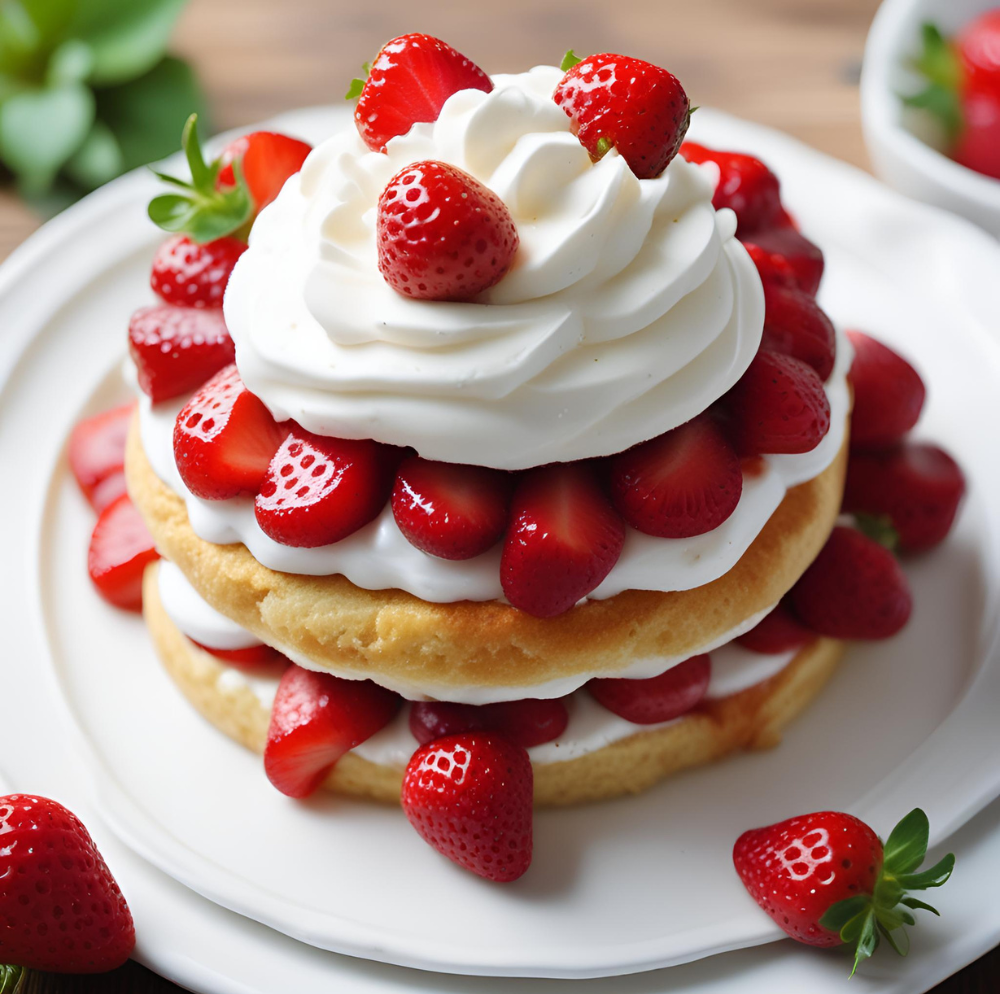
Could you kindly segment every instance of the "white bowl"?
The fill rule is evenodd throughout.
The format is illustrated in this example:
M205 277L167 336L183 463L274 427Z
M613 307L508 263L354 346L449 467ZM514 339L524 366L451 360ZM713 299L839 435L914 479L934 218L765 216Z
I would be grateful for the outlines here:
M984 176L955 162L933 146L936 136L920 112L908 111L898 96L918 89L920 80L907 66L908 60L918 53L921 44L920 29L923 21L933 21L949 36L980 13L996 6L999 0L885 0L876 14L866 45L861 84L862 117L865 139L875 172L887 183L909 196L963 215L1000 238L1000 180Z

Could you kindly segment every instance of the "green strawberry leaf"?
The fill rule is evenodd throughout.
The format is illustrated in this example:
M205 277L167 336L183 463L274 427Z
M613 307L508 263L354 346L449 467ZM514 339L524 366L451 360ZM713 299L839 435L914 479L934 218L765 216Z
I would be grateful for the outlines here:
M921 890L943 886L949 879L953 871L955 863L955 854L948 854L932 867L922 872L900 875L898 879L903 888L917 890Z
M904 105L928 111L942 123L950 138L954 139L962 129L963 118L959 94L962 78L962 71L960 61L952 45L934 24L924 23L921 30L922 46L920 54L910 62L912 68L927 80L926 88L915 94L901 96Z
M17 966L0 965L0 994L14 994L18 988L21 980L24 975L21 967Z
M899 534L888 515L876 515L859 512L854 515L856 528L861 532L890 551L895 551L899 544Z
M357 77L351 80L349 87L345 95L345 100L354 100L359 98L362 93L371 69L371 63L364 63L362 67L364 72L364 78Z
M911 896L906 896L902 898L900 903L911 909L918 910L927 910L940 918L940 913L936 908L918 899Z
M583 60L575 54L574 50L571 48L565 52L559 67L564 73L568 71Z
M867 910L872 900L867 895L857 895L834 903L825 913L820 920L821 927L832 932L842 933L847 923Z
M880 920L878 923L878 930L881 936L885 938L893 950L899 955L904 957L908 954L910 947L910 943L909 936L905 929L901 927L895 930L887 927Z
M854 945L855 955L852 970L850 976L853 977L859 966L863 961L871 957L879 945L879 935L873 910L870 909L849 922L841 932L841 938L847 945Z
M925 813L921 808L916 808L904 817L893 829L884 845L884 866L887 871L896 876L909 873L919 867L926 856L929 834L929 823Z

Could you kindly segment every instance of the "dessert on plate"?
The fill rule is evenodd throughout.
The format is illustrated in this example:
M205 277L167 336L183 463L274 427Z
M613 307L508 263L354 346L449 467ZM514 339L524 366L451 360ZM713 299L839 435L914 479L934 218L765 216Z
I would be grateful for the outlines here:
M320 787L398 802L426 841L468 869L495 880L516 879L531 862L531 804L569 804L643 790L665 775L745 748L772 745L829 678L848 638L887 638L907 622L911 597L895 557L869 533L891 531L918 549L944 538L962 493L961 474L943 451L903 440L921 412L924 385L908 362L863 334L838 331L816 301L824 259L783 207L777 177L757 158L684 142L692 108L678 80L659 66L608 53L492 78L439 39L410 34L387 43L356 87L355 125L312 149L291 137L256 131L207 164L191 121L183 139L192 175L150 205L150 216L174 234L157 252L150 281L159 301L134 314L128 336L139 400L123 460L129 495L121 496L121 436L128 408L77 428L75 469L101 516L91 547L91 574L109 600L142 609L165 669L196 708L223 732L264 755L265 772L280 792L302 798ZM839 524L851 434L870 465L855 473L854 506L865 532Z

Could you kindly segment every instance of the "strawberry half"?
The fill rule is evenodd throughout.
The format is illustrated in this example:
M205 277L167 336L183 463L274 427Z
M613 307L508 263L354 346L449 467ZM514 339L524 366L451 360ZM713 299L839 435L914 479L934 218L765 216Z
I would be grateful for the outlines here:
M510 211L492 191L471 176L450 164L428 160L408 165L390 180L378 201L377 229L379 269L388 284L398 293L418 299L459 301L470 299L497 283L508 271L520 242Z
M279 133L264 131L257 131L236 139L225 148L220 158L220 167L216 181L217 188L235 187L237 183L233 162L239 162L242 167L241 172L253 202L255 215L274 200L290 177L300 171L312 148L309 144Z
M386 503L392 486L392 473L398 450L370 440L346 440L316 435L295 426L273 455L255 501L255 512L258 523L265 534L284 545L296 547L317 547L340 541L374 519Z
M740 459L716 422L706 413L681 426L611 459L609 476L613 502L627 523L646 534L669 538L686 538L714 530L732 514L741 498L743 481Z
M568 711L562 700L523 699L523 700L477 705L433 701L412 703L408 725L414 737L422 744L448 736L468 732L496 732L515 745L528 748L557 739L566 729L568 722Z
M804 625L800 621L789 608L786 602L782 601L752 629L736 638L735 642L751 651L763 654L777 654L800 648L816 638L816 634Z
M638 59L611 53L599 53L573 65L556 86L553 99L571 119L573 131L594 159L599 159L614 147L639 179L658 177L679 151L690 122L690 102L680 82L667 70Z
M271 460L289 430L287 424L276 423L262 402L247 390L239 376L236 366L230 365L219 372L194 395L176 419L173 436L173 448L177 467L184 484L191 493L203 499L218 500L254 494L259 490Z
M511 605L537 617L551 617L565 612L599 585L618 561L624 541L624 524L602 489L592 468L587 463L552 464L529 471L522 479L513 496L511 518L501 557L501 580L504 593Z
M405 815L421 837L436 850L460 866L493 882L509 882L521 877L531 864L533 841L533 772L526 750L497 735L476 732L446 737L421 746L413 755L404 774L401 799Z
M357 129L369 149L380 152L393 137L406 134L415 123L436 121L443 106L449 97L460 90L473 89L489 92L494 88L488 76L469 59L441 40L425 34L413 33L392 39L383 46L373 61L367 80L363 82L354 116ZM353 86L347 97L356 94Z
M258 671L262 669L276 669L280 667L282 671L287 668L288 660L277 650L265 644L258 645L237 649L219 649L208 646L192 639L191 641L199 648L226 663L235 667Z
M509 474L488 468L445 463L410 457L399 466L392 495L392 507L395 520L400 530L411 544L429 554L450 560L464 560L480 555L498 542L506 529L513 478Z
M799 287L807 294L815 296L819 288L825 265L822 251L799 232L789 218L785 223L774 224L766 228L758 229L744 239L743 244L753 254L754 248L772 260L780 260L782 268L790 273Z
M124 609L139 611L142 606L142 578L146 566L159 557L145 523L127 494L120 497L102 511L92 533L88 554L88 569L91 579L100 595L111 604Z
M152 289L165 303L194 308L221 308L226 287L236 263L247 247L246 242L227 236L205 243L199 243L184 235L175 235L163 242L153 260L150 282Z
M206 309L160 305L141 309L132 316L129 326L129 350L136 367L139 386L155 403L195 390L219 370L234 361L234 347L220 308Z
M796 287L783 286L774 281L764 281L765 317L761 348L791 356L808 364L816 371L820 379L825 382L833 370L836 353L836 336L833 324L811 295Z
M346 753L385 727L397 713L401 705L399 696L369 681L341 679L331 674L314 672L291 664L281 679L273 706L264 755L264 767L269 780L283 794L296 798L305 798L317 789L338 760Z
M124 464L126 440L129 428L136 406L134 402L98 414L78 422L71 434L68 447L68 461L76 482L92 507L99 513L125 492Z
M709 654L700 654L675 665L656 677L646 679L606 678L593 679L586 685L588 692L606 709L632 723L644 725L669 721L688 712L698 705L705 696L711 677L711 662Z

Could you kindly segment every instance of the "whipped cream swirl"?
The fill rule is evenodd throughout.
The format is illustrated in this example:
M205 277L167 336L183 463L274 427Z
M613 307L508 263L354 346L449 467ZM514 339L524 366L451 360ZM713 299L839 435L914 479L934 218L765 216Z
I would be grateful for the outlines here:
M260 216L230 283L225 305L242 378L280 420L292 418L316 433L412 446L426 458L514 469L615 453L685 422L705 409L735 383L757 352L763 319L763 297L755 268L735 238L735 217L712 209L712 174L678 158L656 179L638 180L615 151L594 163L571 131L569 118L551 99L561 71L543 66L522 74L495 76L493 91L461 90L447 101L434 124L419 124L388 143L385 154L369 151L353 128L333 137L312 152L302 172ZM443 160L468 172L503 198L517 225L521 247L506 277L471 303L415 301L397 294L383 280L376 261L377 200L393 174L415 160Z

